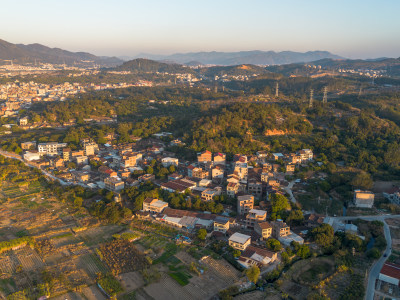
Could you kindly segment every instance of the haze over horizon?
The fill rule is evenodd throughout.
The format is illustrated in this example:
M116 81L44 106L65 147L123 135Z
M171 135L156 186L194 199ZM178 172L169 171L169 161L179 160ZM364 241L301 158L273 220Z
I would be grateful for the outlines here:
M34 2L26 0L17 1L5 0L2 6L5 13L0 20L0 38L12 43L38 43L71 51L83 51L98 55L134 57L140 53L146 53L166 55L177 53L209 51L219 51L228 52L258 50L267 51L291 51L304 52L317 50L326 51L348 58L400 57L400 42L399 36L400 20L397 16L400 6L400 1L390 0L378 2L369 0L365 1L349 1L340 0L329 3L311 0L306 3L290 0L280 3L269 1L253 1L251 5L247 5L240 1L219 1L215 3L209 0L193 3L178 0L166 2L158 0L144 2L138 1L117 0L112 2L103 0L65 1L38 0Z

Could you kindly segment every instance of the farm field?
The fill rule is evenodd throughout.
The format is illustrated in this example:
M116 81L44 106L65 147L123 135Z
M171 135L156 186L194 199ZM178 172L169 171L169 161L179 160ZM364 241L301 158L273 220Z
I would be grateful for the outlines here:
M161 225L135 221L125 225L103 224L83 210L78 210L60 201L39 181L21 185L9 184L0 192L0 241L8 241L28 236L35 241L30 245L22 246L0 254L0 298L9 296L17 292L22 292L30 299L37 298L37 284L45 283L51 286L50 294L53 299L107 299L96 285L98 274L112 274L121 284L124 290L119 294L118 299L160 299L210 299L226 287L241 281L244 275L212 251L199 246L179 245L175 244L176 229L165 228ZM123 233L136 233L140 237L132 242L121 238Z

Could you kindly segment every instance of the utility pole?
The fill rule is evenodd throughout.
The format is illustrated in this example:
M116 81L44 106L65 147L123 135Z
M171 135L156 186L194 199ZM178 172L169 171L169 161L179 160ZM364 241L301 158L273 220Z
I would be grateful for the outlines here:
M325 104L327 103L327 94L328 88L326 85L324 88L323 102L322 100L323 104Z
M277 81L276 86L275 97L279 97L279 84Z
M310 91L309 107L310 108L314 107L313 106L313 97L314 91L312 88Z

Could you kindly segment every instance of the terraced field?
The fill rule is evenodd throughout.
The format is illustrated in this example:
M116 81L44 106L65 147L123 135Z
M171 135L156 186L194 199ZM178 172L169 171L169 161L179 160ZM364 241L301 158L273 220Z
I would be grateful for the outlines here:
M89 254L88 254L80 256L77 261L77 267L85 270L89 276L94 278L98 272L105 273L109 271L109 270L105 264L93 253Z

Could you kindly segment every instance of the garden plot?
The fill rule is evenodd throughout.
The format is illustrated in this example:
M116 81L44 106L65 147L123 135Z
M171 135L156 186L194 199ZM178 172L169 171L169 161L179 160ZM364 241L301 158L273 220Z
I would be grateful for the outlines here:
M130 272L122 274L119 275L119 278L126 292L129 292L137 289L144 285L144 281L141 275L138 271L134 272Z
M186 300L197 299L203 299L199 294L198 296L194 295L194 296L181 286L174 280L166 274L164 274L159 282L151 284L144 288L145 292L149 295L155 299L172 300L181 300L188 299Z
M119 239L101 245L99 248L102 258L110 268L114 274L118 274L136 271L137 270L141 270L148 265L147 261L142 253L139 252L133 244L123 239Z
M25 247L24 247L14 251L18 259L21 263L23 269L27 272L29 272L39 270L44 267L44 263L36 251L28 246L27 246Z
M12 259L10 256L6 255L1 255L0 258L0 275L7 274L13 274L16 270L16 269L19 264L19 262L16 258Z
M103 226L91 228L82 232L79 232L76 236L80 237L84 242L89 247L97 245L112 240L112 235L118 233L120 233L123 229L124 231L124 227L117 225L111 225L107 226Z
M101 272L102 273L106 273L108 270L107 266L93 253L89 253L91 254L82 255L78 257L76 261L77 267L78 268L85 270L88 275L93 278L95 277L97 273Z
M230 286L237 282L240 278L242 276L240 272L223 259L217 260L210 257L205 257L201 261L208 270L204 274L207 278L209 280L215 284L224 287Z

